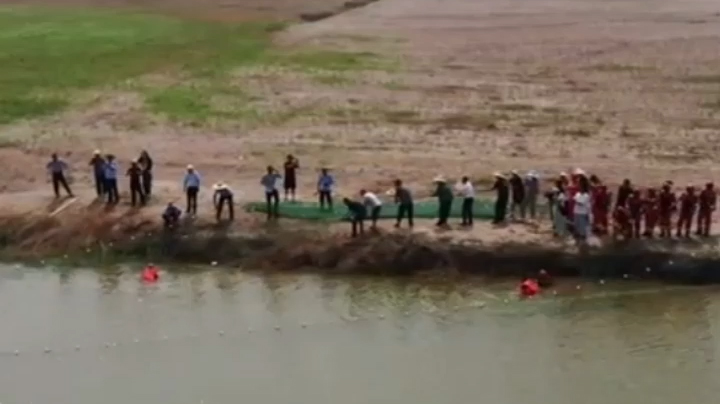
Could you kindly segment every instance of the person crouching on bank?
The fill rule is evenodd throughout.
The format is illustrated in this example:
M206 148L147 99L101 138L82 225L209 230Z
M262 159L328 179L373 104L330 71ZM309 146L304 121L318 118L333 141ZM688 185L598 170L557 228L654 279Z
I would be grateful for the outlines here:
M359 202L352 200L348 198L344 198L343 202L348 209L350 216L352 233L352 237L357 237L359 233L360 235L364 234L364 221L367 215L367 211L365 205Z
M225 184L222 181L214 185L214 192L213 199L214 205L216 209L216 218L218 222L221 220L222 214L223 209L225 204L227 204L229 213L229 220L234 220L234 209L233 194L229 187Z
M376 230L377 226L377 221L379 217L382 207L382 201L378 198L376 194L367 191L363 189L360 192L360 194L363 199L363 204L369 212L371 220L371 228Z

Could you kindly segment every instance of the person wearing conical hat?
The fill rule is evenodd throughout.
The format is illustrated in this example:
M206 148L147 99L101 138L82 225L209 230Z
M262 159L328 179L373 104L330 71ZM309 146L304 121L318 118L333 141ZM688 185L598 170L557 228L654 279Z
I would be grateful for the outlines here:
M213 186L214 191L213 198L213 203L215 207L216 211L216 220L219 222L221 219L223 210L225 204L227 204L229 213L229 219L230 221L234 220L234 210L233 193L231 190L224 182L220 181Z
M187 167L186 173L183 180L183 186L186 196L186 214L195 215L197 214L197 200L199 191L201 184L201 178L199 174L195 169L193 165L189 164Z
M495 181L493 185L492 190L496 191L496 199L494 207L494 217L492 223L496 225L504 223L506 219L506 215L510 194L510 186L505 176L499 172L495 172L494 177Z
M145 205L146 201L144 192L143 192L141 179L142 173L142 169L136 160L131 162L131 165L128 169L126 174L129 178L129 185L131 197L131 204L134 208L139 200L140 204Z
M434 178L433 181L437 187L432 195L433 196L438 198L438 220L435 226L444 227L448 226L447 221L450 215L452 204L454 197L452 189L448 185L446 179L441 175Z
M92 168L94 181L97 197L100 198L105 194L105 181L104 172L106 161L102 156L100 150L95 150L91 159L88 165Z

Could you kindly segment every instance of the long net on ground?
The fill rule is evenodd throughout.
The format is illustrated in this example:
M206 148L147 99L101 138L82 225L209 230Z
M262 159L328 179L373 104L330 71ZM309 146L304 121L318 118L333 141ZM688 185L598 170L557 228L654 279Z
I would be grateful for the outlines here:
M281 202L279 205L279 215L282 217L307 220L319 221L323 220L330 221L339 221L347 218L348 212L341 201L337 201L332 211L326 208L322 210L317 202ZM414 203L414 217L419 218L432 219L437 218L438 208L438 203L435 201L424 201ZM494 205L494 201L485 199L476 199L473 208L474 218L482 220L491 220L493 217ZM384 204L381 211L380 218L385 219L396 218L398 209L396 204ZM256 202L245 205L246 211L267 213L267 206L265 202ZM453 202L451 213L451 217L457 218L461 218L461 206L462 202L461 198L456 198Z

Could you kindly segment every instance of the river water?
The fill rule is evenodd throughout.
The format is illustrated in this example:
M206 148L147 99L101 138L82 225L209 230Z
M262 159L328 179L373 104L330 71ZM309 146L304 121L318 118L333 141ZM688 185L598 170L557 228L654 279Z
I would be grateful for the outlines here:
M538 299L517 301L510 286L467 279L413 281L278 275L260 276L214 269L163 274L159 283L147 286L138 281L137 268L63 271L14 267L0 267L0 403L104 404L213 403L403 404L463 404L481 402L500 404L558 404L717 403L720 396L718 345L720 338L720 290L641 284L635 282L566 284Z

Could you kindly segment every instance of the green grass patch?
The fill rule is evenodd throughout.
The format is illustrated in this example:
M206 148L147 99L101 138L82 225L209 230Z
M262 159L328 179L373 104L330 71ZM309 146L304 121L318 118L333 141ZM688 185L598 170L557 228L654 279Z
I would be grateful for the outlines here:
M246 23L236 24L188 20L174 17L133 13L124 11L42 7L7 6L0 9L0 124L54 113L72 104L78 90L116 85L147 74L163 74L190 80L202 79L223 82L230 70L241 66L275 65L301 70L352 71L392 67L387 62L373 54L313 50L285 51L271 48L271 33L286 26L279 23ZM215 114L212 99L214 95L223 93L222 86L189 87L182 85L145 91L150 109L174 119L205 120ZM247 114L246 109L234 115Z
M685 77L683 80L684 82L694 84L720 84L720 74L713 75L696 75Z

